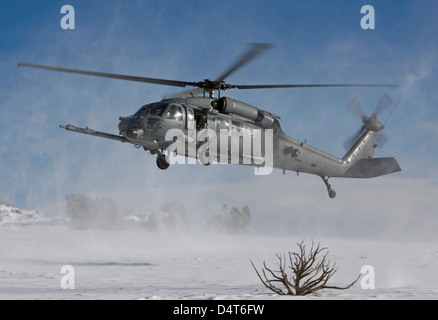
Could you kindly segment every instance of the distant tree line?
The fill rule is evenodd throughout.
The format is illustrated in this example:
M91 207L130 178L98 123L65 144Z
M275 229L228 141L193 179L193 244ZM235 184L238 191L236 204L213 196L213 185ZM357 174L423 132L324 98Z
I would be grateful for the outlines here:
M240 210L236 207L232 207L230 211L228 211L228 206L224 204L222 207L222 213L218 214L214 214L211 218L207 223L207 228L211 230L216 231L220 233L237 234L246 232L251 220L251 215L250 210L248 206L243 206Z
M87 195L81 194L73 194L66 197L67 215L67 219L72 227L78 229L90 229L113 230L135 228L139 228L148 231L161 231L178 232L190 230L190 223L186 209L183 203L175 201L170 201L163 204L158 212L148 211L149 210L137 211L122 208L111 199L106 197L102 197L94 199ZM246 232L251 220L251 214L248 206L244 206L240 209L236 207L232 207L228 211L228 206L224 204L222 207L222 212L218 214L213 214L206 224L207 230L227 234L240 234Z
M178 231L187 229L189 224L186 211L184 205L174 201L168 202L162 205L160 212L142 211L136 211L120 208L112 199L104 197L95 199L83 194L73 194L66 197L67 209L67 218L71 226L78 229L94 229L113 230L131 228L141 228L150 231Z

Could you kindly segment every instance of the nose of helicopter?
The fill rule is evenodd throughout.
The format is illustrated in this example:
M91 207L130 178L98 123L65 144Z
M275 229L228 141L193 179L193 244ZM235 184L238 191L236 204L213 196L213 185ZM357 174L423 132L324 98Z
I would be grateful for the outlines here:
M119 134L120 134L127 138L136 139L140 138L143 134L144 132L141 126L139 119L135 117L119 117L120 122L118 126L119 130Z
M120 121L118 126L119 130L119 134L124 135L124 134L128 128L129 127L128 122L128 118L124 117L119 117L119 119Z

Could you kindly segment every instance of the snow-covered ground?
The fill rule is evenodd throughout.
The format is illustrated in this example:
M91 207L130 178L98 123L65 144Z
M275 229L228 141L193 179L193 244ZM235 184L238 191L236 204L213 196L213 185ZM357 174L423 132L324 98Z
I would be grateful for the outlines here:
M142 229L122 230L79 230L71 228L64 220L52 218L31 210L18 210L6 204L0 204L0 299L249 299L304 299L301 297L280 297L267 290L258 279L251 265L250 260L260 269L264 260L275 269L277 263L275 253L295 251L301 238L292 236L222 235L197 232L148 232ZM360 281L347 291L323 290L319 296L309 296L305 299L438 299L438 244L325 238L314 240L329 248L329 260L336 263L338 271L329 284L342 286L352 281L360 274L362 265L372 265L375 273L375 289L362 289ZM66 276L72 276L71 270L60 272L64 265L72 265L74 272L74 289L62 289Z

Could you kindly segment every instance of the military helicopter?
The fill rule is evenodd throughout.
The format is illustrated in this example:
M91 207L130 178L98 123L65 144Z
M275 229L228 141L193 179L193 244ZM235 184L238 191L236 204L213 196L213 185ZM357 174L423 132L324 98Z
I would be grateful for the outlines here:
M384 124L378 120L378 114L392 103L386 93L370 117L365 115L357 99L350 103L349 108L360 116L363 123L359 131L350 142L347 153L341 158L334 156L286 135L281 128L278 115L228 97L221 97L220 92L231 89L245 90L250 89L340 87L394 87L398 85L374 84L312 84L260 85L236 85L225 83L226 78L265 52L271 44L253 44L223 73L214 81L207 79L197 82L188 82L90 71L24 63L19 63L18 67L29 67L61 72L162 85L185 88L190 86L194 89L178 93L160 101L146 104L132 115L119 118L119 135L78 127L70 124L59 126L66 130L132 144L137 148L141 147L157 157L156 163L159 169L166 170L171 165L169 154L177 154L186 159L199 159L204 166L216 162L248 165L256 167L268 166L286 171L312 174L321 177L327 189L330 198L335 198L336 194L329 182L329 178L372 178L400 171L400 167L395 158L373 158L378 140L384 128ZM261 142L259 148L253 144L256 139ZM264 161L270 153L271 163ZM237 142L238 147L233 149L232 141ZM180 137L174 132L181 132Z

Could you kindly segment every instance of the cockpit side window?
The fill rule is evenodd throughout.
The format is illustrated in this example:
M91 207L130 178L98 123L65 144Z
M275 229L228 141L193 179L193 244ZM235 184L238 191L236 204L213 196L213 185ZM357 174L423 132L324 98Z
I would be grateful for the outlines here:
M236 132L241 132L243 130L243 126L244 127L242 122L232 121L232 129L234 129L238 131Z
M183 117L181 106L172 104L174 105L172 105L170 106L166 115L166 118L171 120L182 121Z
M187 108L187 129L195 129L195 119L193 109L189 108Z
M225 129L228 130L229 128L228 119L224 118L219 118L218 116L217 121L217 130Z

